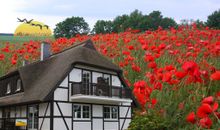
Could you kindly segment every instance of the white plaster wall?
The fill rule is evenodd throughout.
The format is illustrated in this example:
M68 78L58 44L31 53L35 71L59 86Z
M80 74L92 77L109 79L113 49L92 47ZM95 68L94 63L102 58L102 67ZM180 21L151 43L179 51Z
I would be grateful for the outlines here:
M41 103L43 104L39 104L39 116L44 116L48 103ZM50 103L47 110L46 116L50 116Z
M44 118L44 119L43 125L42 122L43 120L43 118L39 118L39 127L38 128L40 129L41 125L42 124L42 129L41 130L46 130L50 130L50 118Z
M72 116L72 104L70 103L58 103L59 106L64 116ZM54 115L57 116L61 116L60 112L59 111L58 107L56 103L54 103Z
M94 72L92 72L92 79L93 77L92 81L93 83L97 83L97 79L98 77L102 77L102 73Z
M118 130L118 122L104 122L104 124L105 130Z
M66 87L68 87L68 75L62 82L59 86Z
M119 78L117 77L119 76L116 76L112 75L112 85L115 86L119 86L120 87L121 86L121 82Z
M73 130L91 130L91 122L74 122L73 125Z
M52 130L67 130L67 129L64 122L63 118L54 118L54 129ZM71 118L65 118L65 120L70 130L72 129Z
M70 81L77 82L81 82L82 73L81 69L77 69L75 68L70 72L69 77L70 75Z
M54 118L54 130L67 130L64 122L62 118Z
M66 121L69 129L72 130L72 118L65 118Z
M93 116L96 117L103 117L103 107L100 105L92 105L93 109Z
M103 130L103 119L93 119L93 130Z
M126 119L123 127L123 130L126 130L129 126L130 121L131 123L131 119ZM124 119L120 119L120 128L121 130L124 120Z
M130 118L131 116L131 107L130 110L129 107L120 107L120 117L126 117L126 115L127 111L128 111L128 113L127 117ZM128 110L129 109L129 112Z
M68 101L68 89L58 88L54 91L54 100L64 101Z

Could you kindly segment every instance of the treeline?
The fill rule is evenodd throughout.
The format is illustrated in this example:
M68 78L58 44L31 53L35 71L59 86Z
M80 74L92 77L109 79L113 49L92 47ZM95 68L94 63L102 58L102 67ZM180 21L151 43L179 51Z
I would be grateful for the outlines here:
M165 29L171 27L177 26L177 24L172 18L164 17L162 15L160 11L154 11L147 15L143 15L141 11L136 10L134 11L128 15L125 14L121 16L118 16L112 21L98 20L94 26L93 30L91 31L94 33L110 33L114 32L118 33L119 32L123 32L127 30L128 28L141 31L151 30L155 30L160 26Z
M68 18L65 20L57 24L55 29L54 30L54 35L56 38L61 37L67 37L69 38L74 36L77 34L95 34L116 33L123 32L127 30L127 29L138 30L142 32L148 30L154 30L158 29L159 26L165 29L172 27L177 27L180 25L188 25L194 23L195 23L199 26L207 26L211 28L220 29L220 10L214 12L210 15L208 16L208 20L205 22L198 20L195 21L191 20L182 20L180 24L177 24L175 20L171 18L167 17L164 17L160 11L154 11L148 14L142 14L142 12L137 10L136 10L129 14L129 15L125 14L120 16L118 16L111 21L112 20L98 20L91 31L90 30L88 23L85 21L83 17L74 17Z

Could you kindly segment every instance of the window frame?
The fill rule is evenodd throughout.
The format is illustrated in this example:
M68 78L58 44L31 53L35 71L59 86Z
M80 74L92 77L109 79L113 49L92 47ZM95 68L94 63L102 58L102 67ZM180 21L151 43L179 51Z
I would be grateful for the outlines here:
M76 120L91 120L91 105L81 104L73 104L73 119ZM80 112L79 110L80 114L80 117L75 117L75 113L74 106L80 106ZM84 114L85 112L89 114L89 118L84 118ZM89 108L88 110L90 111L84 111L83 109L85 106Z
M118 120L119 118L119 110L118 106L103 106L103 116L104 120ZM109 118L106 118L105 115L106 112L105 111L104 112L105 108L109 108L110 110L109 115L110 113ZM112 117L113 113L113 108L116 108L117 112L116 113L117 117L116 118L112 118L113 116Z

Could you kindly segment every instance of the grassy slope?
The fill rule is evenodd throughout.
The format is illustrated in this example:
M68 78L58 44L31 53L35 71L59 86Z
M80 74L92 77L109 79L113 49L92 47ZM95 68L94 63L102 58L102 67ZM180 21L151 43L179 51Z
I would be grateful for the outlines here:
M11 43L21 43L26 42L32 40L42 40L49 39L53 39L53 36L49 37L40 37L26 36L21 36L23 37L17 36L0 36L0 43L10 42ZM1 48L1 44L0 46Z

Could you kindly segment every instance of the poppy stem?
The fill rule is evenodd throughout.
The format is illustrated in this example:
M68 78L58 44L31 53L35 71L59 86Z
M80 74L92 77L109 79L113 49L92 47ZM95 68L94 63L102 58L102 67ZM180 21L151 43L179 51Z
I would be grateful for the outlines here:
M220 123L220 121L218 117L214 112L213 110L213 115L214 115L218 122L219 125Z
M210 93L210 89L212 81L211 79L207 88L207 90L205 96L208 96Z

